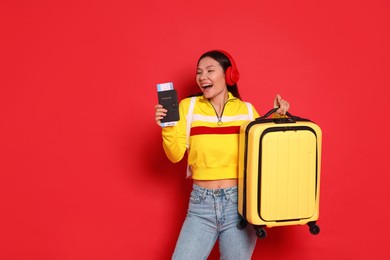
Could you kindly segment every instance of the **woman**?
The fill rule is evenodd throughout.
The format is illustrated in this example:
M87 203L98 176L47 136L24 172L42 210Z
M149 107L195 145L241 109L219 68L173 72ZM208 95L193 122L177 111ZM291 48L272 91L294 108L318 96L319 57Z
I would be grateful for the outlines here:
M180 161L188 149L188 163L192 173L193 184L187 216L181 230L172 259L207 259L218 238L221 259L250 259L256 244L257 238L253 228L248 226L244 229L237 229L239 218L237 206L238 148L239 125L260 116L251 104L241 101L237 86L239 74L233 59L229 54L223 51L215 50L204 54L199 58L197 66L196 81L202 93L195 98L195 103L191 120L191 132L188 146L186 133L187 123L187 116L190 105L190 98L183 99L179 104L180 121L174 126L162 128L163 146L167 157L174 163ZM276 94L273 104L279 108L277 113L285 114L289 107L289 103ZM158 125L167 112L161 105L156 105L155 121Z

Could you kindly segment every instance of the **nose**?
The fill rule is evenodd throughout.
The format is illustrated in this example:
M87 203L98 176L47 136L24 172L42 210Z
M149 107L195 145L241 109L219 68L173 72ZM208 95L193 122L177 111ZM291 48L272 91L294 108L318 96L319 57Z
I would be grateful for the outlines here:
M201 72L199 75L199 80L202 80L207 79L206 73L205 72Z

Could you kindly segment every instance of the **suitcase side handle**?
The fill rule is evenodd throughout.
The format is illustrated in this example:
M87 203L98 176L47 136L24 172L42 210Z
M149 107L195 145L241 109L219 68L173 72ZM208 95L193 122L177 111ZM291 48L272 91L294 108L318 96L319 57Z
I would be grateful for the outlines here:
M263 116L259 117L259 119L263 119L267 118L271 115L275 113L279 108L279 107L275 108L274 108L269 111ZM287 110L286 114L288 117L292 118L295 116L292 116Z
M275 118L267 118L276 112L279 108L274 108L269 111L263 116L257 118L256 120L260 120L269 122L280 123L294 123L297 121L308 121L312 122L310 120L306 119L296 116L293 115L288 112L286 112L286 115L281 117Z

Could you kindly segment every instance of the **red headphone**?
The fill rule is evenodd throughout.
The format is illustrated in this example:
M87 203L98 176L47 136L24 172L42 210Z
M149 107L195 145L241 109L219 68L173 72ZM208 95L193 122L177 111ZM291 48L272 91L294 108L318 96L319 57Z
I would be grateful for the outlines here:
M236 65L234 60L230 54L225 51L221 50L216 50L219 52L225 55L229 60L231 64L225 71L225 79L227 84L231 86L235 85L238 81L240 76L239 77L239 72Z

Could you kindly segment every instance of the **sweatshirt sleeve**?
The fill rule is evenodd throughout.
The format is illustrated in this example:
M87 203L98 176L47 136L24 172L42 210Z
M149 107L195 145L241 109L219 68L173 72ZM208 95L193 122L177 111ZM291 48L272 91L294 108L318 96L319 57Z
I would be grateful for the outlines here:
M180 119L176 126L163 127L162 130L163 147L167 157L171 162L176 163L180 161L183 157L186 151L186 119L189 103L189 99L185 99L180 102L179 107L179 113Z

